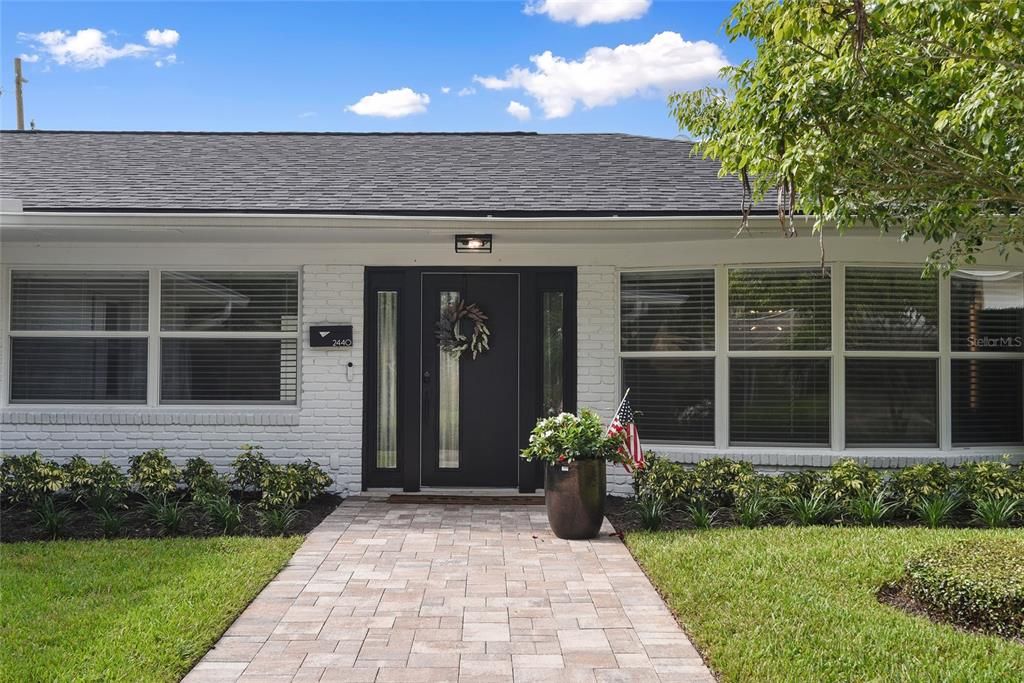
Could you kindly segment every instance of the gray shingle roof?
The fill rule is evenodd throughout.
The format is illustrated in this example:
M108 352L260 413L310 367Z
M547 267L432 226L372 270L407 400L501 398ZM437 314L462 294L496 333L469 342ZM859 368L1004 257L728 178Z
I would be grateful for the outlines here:
M407 134L203 133L6 131L0 134L0 196L22 200L25 210L308 213L400 215L684 215L739 214L742 190L737 179L717 177L718 164L691 155L691 142L616 134L442 133ZM759 213L773 208L762 204Z

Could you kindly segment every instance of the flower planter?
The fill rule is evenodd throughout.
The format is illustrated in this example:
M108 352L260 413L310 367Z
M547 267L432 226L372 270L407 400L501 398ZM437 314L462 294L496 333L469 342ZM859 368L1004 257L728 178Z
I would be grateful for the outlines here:
M545 505L550 526L557 537L572 540L589 539L598 537L603 520L606 489L606 462L602 459L576 461L565 464L550 464L546 467L545 480Z

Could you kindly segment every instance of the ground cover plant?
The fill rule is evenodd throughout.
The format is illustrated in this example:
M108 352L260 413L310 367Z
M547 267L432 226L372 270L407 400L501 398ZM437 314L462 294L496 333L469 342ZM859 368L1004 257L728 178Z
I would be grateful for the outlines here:
M179 681L300 546L301 536L281 538L234 537L143 539L9 543L0 546L0 586L4 605L0 613L0 679L13 681L74 680L133 681Z
M1024 667L1024 645L1000 636L973 633L879 602L878 589L900 578L909 559L961 542L984 540L991 547L1019 543L1020 530L882 527L771 526L753 529L737 528L664 532L631 532L624 535L627 544L722 681L948 681L1001 682L1019 679Z
M325 492L333 480L314 462L275 464L266 458L258 445L245 445L235 460L231 473L220 472L204 458L190 458L180 469L163 449L150 449L131 458L126 472L107 459L96 464L76 455L62 464L44 458L38 453L4 457L0 469L0 505L3 509L4 523L0 538L5 542L65 538L104 538L173 536L177 535L206 536L223 534L276 535L309 531L337 506L341 498Z

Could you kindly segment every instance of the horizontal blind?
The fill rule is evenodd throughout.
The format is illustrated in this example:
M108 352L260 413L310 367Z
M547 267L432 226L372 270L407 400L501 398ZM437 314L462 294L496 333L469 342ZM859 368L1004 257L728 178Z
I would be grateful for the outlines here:
M714 442L714 358L627 358L622 361L623 386L629 389L629 397L642 440L650 442L675 442L693 444L710 444Z
M10 397L11 402L36 403L142 403L146 402L148 342L146 338L60 337L19 337L11 337L11 374Z
M714 272L710 270L696 271L637 273L623 273L621 277L620 310L621 350L627 352L651 352L709 351L714 349Z
M951 347L953 351L998 352L1024 353L1024 273L1003 271L957 271L951 278Z
M295 403L297 394L297 344L295 339L221 339L199 338L163 338L161 342L161 398L162 402L231 403Z
M70 271L30 271L14 270L11 281L11 330L16 331L78 331L145 332L148 325L148 272Z
M1024 361L1016 360L970 359L953 359L952 364L952 432L953 444L957 446L986 445L1018 445L1024 442Z
M729 345L731 350L772 351L827 350L831 348L831 278L819 268L779 268L775 269L734 269L729 271Z
M829 359L749 358L732 358L729 362L730 443L735 445L766 444L789 445L828 445L830 438L829 384L830 364Z
M922 279L920 269L870 268L849 267L846 271L845 321L846 350L924 351L938 351L938 282L933 279Z
M298 323L298 279L296 273L258 272L164 272L161 276L161 331L218 332L296 332Z
M937 361L924 359L858 359L846 359L846 440L848 446L937 446Z

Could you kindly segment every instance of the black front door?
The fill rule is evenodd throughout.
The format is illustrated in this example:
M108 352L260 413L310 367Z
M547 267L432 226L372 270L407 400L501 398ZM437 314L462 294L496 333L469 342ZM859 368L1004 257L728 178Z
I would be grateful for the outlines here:
M423 486L516 487L518 483L520 342L520 275L516 273L422 273L420 328L422 332L420 368L421 386L421 473ZM457 356L438 347L437 326L445 310L460 304L475 305L487 317L486 324L490 330L489 348L475 357L469 349ZM467 339L472 338L473 322L465 317L457 324Z

